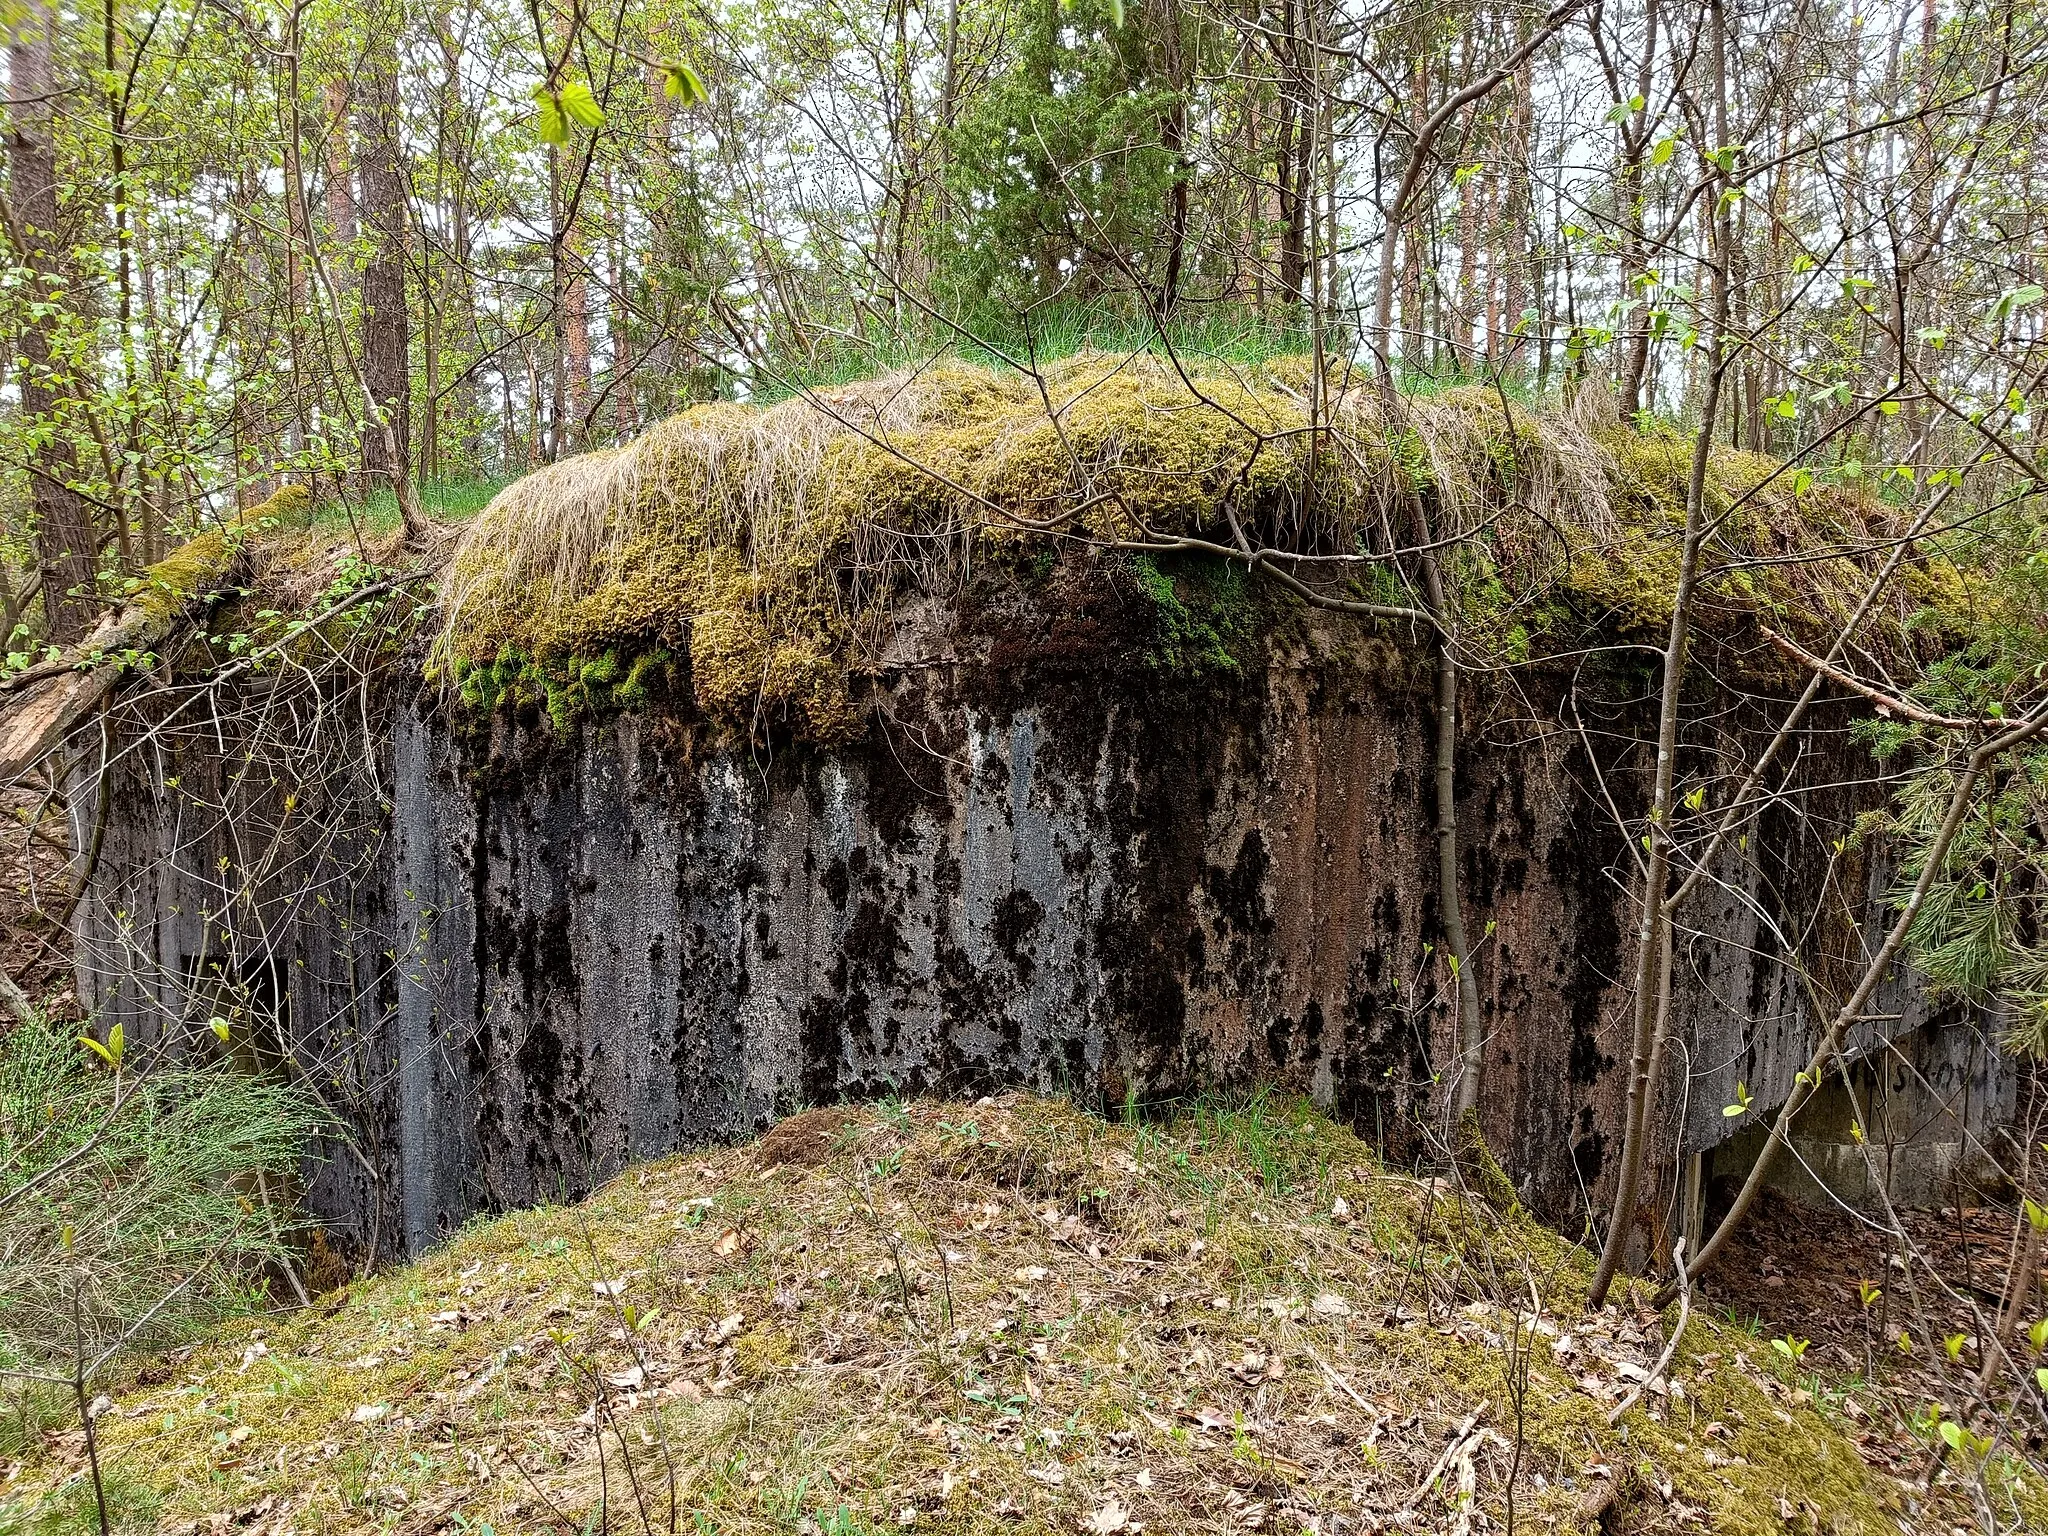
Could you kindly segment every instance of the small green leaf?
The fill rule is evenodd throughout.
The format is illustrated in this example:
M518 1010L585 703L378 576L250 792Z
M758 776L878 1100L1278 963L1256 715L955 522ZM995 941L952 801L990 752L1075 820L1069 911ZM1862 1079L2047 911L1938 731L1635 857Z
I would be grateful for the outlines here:
M544 144L559 145L567 142L568 128L561 101L557 94L545 85L535 87L533 95L538 111L538 134Z
M587 83L573 80L563 86L559 94L560 108L567 116L586 129L595 129L603 124L604 114Z
M1990 317L2001 322L2007 319L2018 310L2033 305L2048 296L2048 289L2039 284L2029 283L2006 290L1994 305Z
M216 1015L209 1020L209 1028L219 1042L224 1045L229 1043L231 1031L229 1019Z
M709 102L708 90L701 78L691 66L682 62L673 62L665 65L664 93L670 98L676 100L686 107Z

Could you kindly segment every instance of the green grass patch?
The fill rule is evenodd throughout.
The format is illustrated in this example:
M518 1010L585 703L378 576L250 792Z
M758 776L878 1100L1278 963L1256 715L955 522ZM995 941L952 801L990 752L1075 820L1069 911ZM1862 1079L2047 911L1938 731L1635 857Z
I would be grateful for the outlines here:
M361 498L345 495L331 495L314 509L310 525L317 531L358 530L366 537L386 538L402 526L396 493L385 487ZM466 522L480 512L500 490L518 476L423 483L419 488L422 507L431 520L450 523Z

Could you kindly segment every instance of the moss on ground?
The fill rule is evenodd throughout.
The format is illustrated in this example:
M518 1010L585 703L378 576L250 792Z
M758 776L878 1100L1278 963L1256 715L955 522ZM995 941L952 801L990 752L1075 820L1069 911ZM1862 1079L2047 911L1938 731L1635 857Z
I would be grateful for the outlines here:
M1960 1467L1919 1491L1897 1475L1925 1461L1910 1432L1863 1421L1824 1380L1790 1381L1764 1343L1696 1314L1680 1345L1673 1384L1608 1427L1608 1411L1659 1350L1662 1322L1640 1309L1583 1315L1588 1257L1515 1209L1379 1169L1365 1144L1300 1104L1271 1099L1120 1126L1039 1098L812 1111L755 1146L684 1155L622 1175L582 1205L483 1220L419 1263L348 1287L306 1311L247 1323L115 1394L99 1433L124 1501L174 1531L237 1522L272 1530L668 1530L671 1509L700 1532L1244 1532L1387 1528L1502 1527L1511 1467L1518 1529L1753 1532L1942 1530L1968 1514ZM56 1435L10 1481L0 1529L81 1528L79 1435ZM2001 1499L2039 1500L2037 1477L2001 1461L1991 1482Z

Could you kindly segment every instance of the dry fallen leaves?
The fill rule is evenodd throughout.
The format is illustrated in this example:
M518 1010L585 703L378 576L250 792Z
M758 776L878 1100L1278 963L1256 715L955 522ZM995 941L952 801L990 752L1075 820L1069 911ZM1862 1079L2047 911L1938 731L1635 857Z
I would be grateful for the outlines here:
M1084 1523L1085 1529L1097 1536L1114 1536L1118 1533L1136 1529L1132 1524L1128 1512L1113 1495L1109 1500L1087 1517Z

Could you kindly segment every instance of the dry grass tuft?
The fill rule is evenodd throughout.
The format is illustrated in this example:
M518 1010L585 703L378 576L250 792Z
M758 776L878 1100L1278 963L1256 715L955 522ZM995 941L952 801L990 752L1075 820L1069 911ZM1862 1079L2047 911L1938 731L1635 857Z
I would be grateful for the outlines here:
M826 738L859 728L849 677L872 663L891 608L908 594L951 591L976 558L1059 537L1155 546L1190 537L1229 545L1238 527L1258 545L1339 563L1303 566L1313 579L1385 587L1398 578L1372 558L1411 541L1420 504L1439 538L1463 537L1449 571L1465 644L1521 656L1548 631L1656 628L1669 608L1688 450L1682 439L1624 432L1592 395L1564 412L1540 414L1481 387L1388 403L1372 388L1335 387L1320 422L1312 421L1306 362L1283 358L1257 369L1176 364L1152 355L1081 354L1030 377L946 362L761 408L703 405L657 425L631 444L565 461L506 488L466 530L449 566L439 653L447 673L486 706L517 680L575 687L587 669L683 655L701 708L743 729L777 718ZM1729 511L1716 553L1732 558L1855 543L1889 515L1861 493L1822 485L1797 498L1767 460L1725 451L1715 458L1711 510ZM1716 576L1717 601L1742 612L1837 614L1863 578L1861 560L1823 558Z
M1364 1144L1302 1106L1272 1099L1197 1108L1170 1122L1113 1126L1058 1102L1014 1096L968 1104L890 1104L842 1113L818 1162L741 1148L681 1156L622 1176L578 1209L531 1211L480 1224L414 1267L360 1284L313 1311L235 1330L119 1400L99 1421L118 1478L173 1531L651 1531L857 1533L932 1529L1021 1533L1483 1531L1503 1529L1512 1482L1517 1530L1744 1531L1937 1529L1963 1515L1965 1467L1950 1466L1923 1495L1898 1480L1924 1463L1924 1447L1868 1421L1818 1374L1782 1372L1768 1343L1693 1314L1669 1393L1652 1392L1612 1430L1605 1415L1661 1347L1662 1321L1641 1311L1582 1316L1586 1257L1517 1213L1379 1169ZM10 1484L20 1521L44 1491L77 1487L78 1437L59 1436ZM2039 1512L2039 1479L1999 1459L1991 1486ZM814 1152L827 1124L814 1112L782 1135Z

